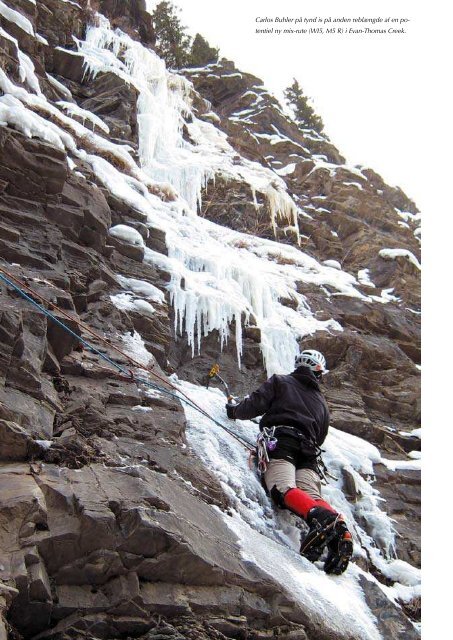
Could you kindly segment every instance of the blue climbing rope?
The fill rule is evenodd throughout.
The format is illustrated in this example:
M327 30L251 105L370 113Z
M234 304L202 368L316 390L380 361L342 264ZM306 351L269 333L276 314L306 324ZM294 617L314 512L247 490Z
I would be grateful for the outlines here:
M5 275L3 269L0 272L0 278L6 285L10 287L47 317L59 326L79 342L88 350L99 357L117 370L126 377L137 384L141 384L152 389L156 390L180 401L206 417L237 440L250 451L255 451L255 445L237 434L217 420L188 397L180 393L171 391L163 387L144 378L135 376L131 370L125 368L113 360L104 353L92 345L86 340L75 332L58 318L51 312L35 300L20 287L13 282Z

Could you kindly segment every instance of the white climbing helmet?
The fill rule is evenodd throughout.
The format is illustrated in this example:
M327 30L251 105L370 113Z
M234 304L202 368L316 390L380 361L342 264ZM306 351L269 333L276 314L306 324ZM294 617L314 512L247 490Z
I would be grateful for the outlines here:
M326 365L326 360L323 354L318 351L314 350L304 350L296 357L295 362L295 367L305 366L312 370L315 374L322 375L328 372Z

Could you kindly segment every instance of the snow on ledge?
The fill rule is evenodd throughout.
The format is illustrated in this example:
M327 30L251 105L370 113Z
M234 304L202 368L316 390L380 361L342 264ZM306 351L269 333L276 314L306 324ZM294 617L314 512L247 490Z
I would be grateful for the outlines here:
M406 249L383 249L379 251L379 256L385 259L394 259L398 257L403 257L407 258L410 262L420 270L421 270L421 264L412 252Z
M144 242L143 238L139 232L135 228L123 224L119 224L109 229L109 235L110 235L129 244L137 246L144 246Z
M403 431L399 431L400 435L410 437L415 437L419 439L421 439L421 428L413 429L413 430L409 432Z
M165 296L163 292L152 284L148 282L137 279L125 277L121 275L117 275L117 280L124 289L130 289L135 295L141 295L154 302L161 304L165 304Z
M34 37L35 33L32 25L29 19L25 16L19 12L9 7L1 0L0 1L0 15L10 22L12 22L15 24L26 33Z
M357 278L360 284L374 288L376 288L376 285L371 281L370 276L370 270L367 268L358 271Z
M388 469L392 471L405 470L421 470L421 459L419 458L414 459L412 455L412 460L393 460L382 458L381 461Z
M341 271L342 270L342 266L341 265L338 261L330 259L326 260L324 260L322 264L328 267L330 267Z

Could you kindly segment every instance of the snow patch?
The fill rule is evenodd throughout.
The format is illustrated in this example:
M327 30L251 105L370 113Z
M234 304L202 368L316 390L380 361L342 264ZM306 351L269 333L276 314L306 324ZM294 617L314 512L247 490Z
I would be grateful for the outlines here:
M128 289L137 295L141 295L154 302L162 304L165 303L165 294L159 289L150 283L138 279L130 278L121 275L117 275L117 279L119 283L124 289Z
M389 469L393 471L400 470L421 470L421 459L409 460L392 460L383 458L382 463Z
M371 281L370 276L370 270L368 269L363 269L358 271L357 277L360 284L375 288L376 285Z
M9 7L1 0L0 1L0 15L10 22L12 22L29 35L34 36L34 30L32 25L29 19L25 16L19 12Z
M139 333L135 329L133 333L127 333L122 336L122 341L123 341L126 353L135 360L144 366L147 366L154 361L154 357L147 350L143 339Z
M342 270L342 266L341 265L338 261L329 259L330 260L324 260L323 263L324 265L341 271Z
M119 224L110 228L108 234L123 241L128 244L134 245L135 246L144 247L144 241L142 236L135 228L123 224Z
M275 172L280 176L285 176L289 175L293 173L296 167L296 163L291 163L279 169L275 169Z
M110 132L109 127L97 116L91 112L81 108L76 104L72 102L58 101L56 104L66 111L71 117L76 116L80 117L83 121L83 125L87 119L93 126L97 126L99 128L107 134Z
M135 298L134 296L128 293L120 293L122 294L111 295L110 299L115 306L119 309L128 311L135 311L140 313L146 316L150 316L155 313L155 309L150 303L145 300Z
M411 437L415 437L421 439L421 428L416 428L418 429L413 429L413 430L409 432L402 431L401 430L400 435Z
M410 262L420 270L421 268L420 262L418 260L412 252L406 249L383 249L379 251L379 256L385 259L395 259L398 257L403 257L407 258Z
M69 89L50 74L46 73L46 76L49 82L53 85L55 89L63 95L69 100L72 100L72 95Z

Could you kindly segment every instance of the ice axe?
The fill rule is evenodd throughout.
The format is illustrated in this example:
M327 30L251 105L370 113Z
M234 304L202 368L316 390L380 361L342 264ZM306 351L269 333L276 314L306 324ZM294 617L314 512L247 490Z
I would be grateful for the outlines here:
M206 388L208 388L211 381L215 378L219 380L224 387L229 402L235 399L231 394L228 386L224 379L219 375L220 367L217 363L213 365L208 374Z
M235 404L237 404L237 398L230 393L229 388L226 382L219 374L220 370L220 366L216 363L212 367L207 376L207 382L206 386L207 390L212 379L217 378L221 383L224 386L228 402ZM251 421L259 425L260 423L259 419L252 418Z

